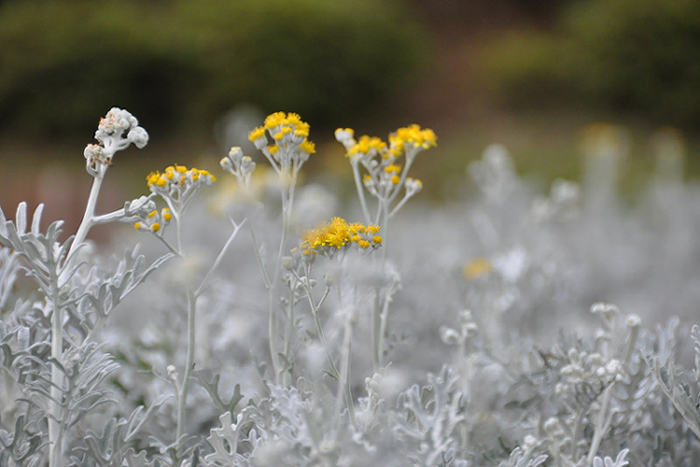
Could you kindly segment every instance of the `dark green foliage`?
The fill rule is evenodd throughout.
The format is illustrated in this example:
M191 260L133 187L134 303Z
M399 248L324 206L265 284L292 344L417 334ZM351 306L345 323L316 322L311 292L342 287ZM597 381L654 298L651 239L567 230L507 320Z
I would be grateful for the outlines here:
M61 133L83 134L92 128L94 116L117 104L130 107L153 132L173 126L177 129L209 129L214 119L238 103L253 103L266 111L293 110L311 121L356 114L399 93L402 84L410 79L424 55L425 39L415 24L406 15L382 2L363 0L332 2L313 0L286 1L278 0L221 0L145 2L92 2L74 0L60 2L18 1L0 5L0 132L10 130L36 134L39 129L51 136Z
M623 112L638 112L660 123L691 125L700 122L700 26L700 3L695 0L590 0L571 4L560 19L557 31L550 33L530 32L514 34L494 46L487 55L485 62L487 75L508 103L530 105L541 101L544 95L550 101L569 102L574 101Z

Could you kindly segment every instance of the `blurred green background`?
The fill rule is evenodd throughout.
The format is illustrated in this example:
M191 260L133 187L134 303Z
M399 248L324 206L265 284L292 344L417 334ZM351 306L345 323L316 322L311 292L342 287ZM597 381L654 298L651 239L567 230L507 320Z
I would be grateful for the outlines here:
M601 120L625 127L632 147L621 174L621 190L632 193L644 186L655 166L649 138L659 127L672 126L683 131L687 150L686 177L700 175L700 3L696 0L233 0L142 0L86 1L0 0L0 167L5 177L0 189L0 206L11 212L19 201L46 202L48 218L65 217L70 225L78 222L91 180L83 170L82 148L91 141L98 121L113 105L129 109L150 133L152 142L142 151L132 149L116 157L101 204L110 210L145 191L145 174L174 162L214 169L229 143L238 142L241 126L256 125L264 114L279 110L297 112L311 124L311 136L320 150L309 163L309 174L330 174L341 182L351 176L339 144L332 141L332 130L340 126L385 137L390 130L412 123L435 129L440 145L419 158L414 170L426 187L426 197L445 202L459 195L466 180L465 167L492 142L506 144L520 172L544 186L556 178L581 179L580 129Z

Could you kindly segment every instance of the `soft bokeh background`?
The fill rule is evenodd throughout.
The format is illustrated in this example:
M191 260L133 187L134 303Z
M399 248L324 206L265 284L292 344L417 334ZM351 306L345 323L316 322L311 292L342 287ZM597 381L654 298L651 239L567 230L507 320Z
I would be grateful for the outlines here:
M69 232L79 222L91 179L84 173L82 150L91 139L99 119L112 105L129 109L152 136L148 147L119 154L100 199L101 209L114 209L146 191L145 175L173 162L207 168L219 175L218 160L232 144L245 145L245 134L268 113L279 110L299 112L309 123L318 151L307 167L307 177L342 188L351 175L340 145L332 140L332 131L339 126L355 128L358 133L384 136L394 128L412 123L433 128L439 136L439 147L418 160L413 173L425 182L425 197L441 204L463 194L468 162L479 158L488 143L502 143L510 150L519 172L544 188L555 178L583 179L582 139L598 121L616 124L629 145L619 183L621 195L631 197L644 186L655 167L653 138L659 129L671 126L685 154L685 176L692 181L700 172L700 3L695 0L393 0L126 0L106 2L84 1L0 0L0 169L0 204L10 215L19 201L47 203L45 219L66 218Z

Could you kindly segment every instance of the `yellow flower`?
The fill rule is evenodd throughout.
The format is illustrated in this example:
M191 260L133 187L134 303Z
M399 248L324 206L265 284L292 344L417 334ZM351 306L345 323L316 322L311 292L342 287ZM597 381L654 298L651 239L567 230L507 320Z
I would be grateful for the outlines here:
M306 140L305 140L299 145L300 149L309 154L312 154L316 152L315 148L315 144L313 142Z
M285 122L288 125L293 125L297 126L303 124L305 124L301 119L300 115L291 112L287 114Z
M479 276L489 274L493 269L492 265L489 259L483 257L479 257L471 260L466 265L463 272L466 279L473 280Z
M257 127L249 133L248 137L250 141L255 141L265 137L265 128L263 127Z
M394 147L404 149L406 144L407 144L424 149L437 145L437 137L432 129L422 129L418 124L414 124L398 129L389 138L393 148Z
M335 217L328 223L322 224L309 231L305 232L301 235L302 241L300 249L304 255L315 253L325 249L338 250L353 243L357 244L362 248L367 248L372 245L368 239L370 238L375 245L379 245L382 241L381 237L374 235L379 228L378 226L371 226L371 229L359 223L348 224L343 218Z
M266 129L270 130L279 126L283 124L288 116L283 112L275 112L267 117L264 121L264 125Z
M392 173L396 174L400 172L401 168L399 165L391 164L384 168L384 171L387 173Z
M151 172L147 177L147 183L149 186L157 183L159 178L160 178L160 173L158 172Z

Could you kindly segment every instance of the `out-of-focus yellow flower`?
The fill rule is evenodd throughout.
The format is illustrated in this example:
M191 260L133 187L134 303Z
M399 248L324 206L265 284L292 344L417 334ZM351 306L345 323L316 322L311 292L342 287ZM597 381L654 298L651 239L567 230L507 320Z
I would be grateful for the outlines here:
M379 227L374 225L367 227L359 223L348 224L345 220L339 217L335 217L328 223L322 224L306 232L301 235L302 241L300 248L301 252L305 255L315 254L319 252L324 253L339 250L344 247L356 244L365 249L372 246L377 247L382 243L383 239L375 233L379 230Z
M473 280L480 276L489 274L493 269L492 264L488 258L480 257L471 260L465 265L463 273L465 278L469 280Z

